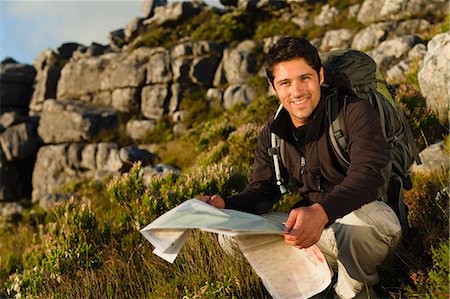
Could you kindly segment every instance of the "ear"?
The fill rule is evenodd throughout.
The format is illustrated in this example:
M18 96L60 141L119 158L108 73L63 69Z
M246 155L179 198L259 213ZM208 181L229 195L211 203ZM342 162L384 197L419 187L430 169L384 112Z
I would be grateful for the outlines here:
M276 92L274 84L268 79L267 78L268 83L271 88L274 94L275 93L276 95Z
M324 69L322 66L319 72L319 82L321 86L324 82Z

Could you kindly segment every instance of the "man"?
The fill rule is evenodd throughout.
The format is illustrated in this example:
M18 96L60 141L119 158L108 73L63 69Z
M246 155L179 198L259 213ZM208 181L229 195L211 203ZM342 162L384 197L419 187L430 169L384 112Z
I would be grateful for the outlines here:
M382 133L377 113L369 102L349 97L343 111L349 138L350 167L343 169L330 142L325 105L326 99L332 91L322 86L325 74L316 48L303 38L283 37L268 52L265 63L268 80L283 106L281 112L264 126L259 137L255 154L254 166L249 185L239 195L225 199L218 195L201 197L203 201L219 208L229 208L258 214L267 213L281 196L276 183L272 156L267 152L271 146L270 137L271 131L283 139L285 143L284 174L295 183L295 190L302 200L290 211L284 236L285 243L300 248L307 248L316 243L324 254L329 264L337 274L337 281L334 287L335 293L341 298L373 298L374 293L371 287L379 281L377 269L401 237L401 228L397 217L392 209L379 199L384 195L390 169L390 154Z

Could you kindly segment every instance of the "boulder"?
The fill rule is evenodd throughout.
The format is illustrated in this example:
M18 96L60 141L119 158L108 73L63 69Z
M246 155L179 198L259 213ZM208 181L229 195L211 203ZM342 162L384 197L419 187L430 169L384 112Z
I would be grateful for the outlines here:
M118 29L110 32L108 37L110 46L113 50L119 50L126 44L125 37L125 33L124 29Z
M135 113L139 111L139 106L140 96L137 88L131 87L127 88L116 89L112 92L111 97L111 106L118 111L125 113Z
M119 155L120 150L117 144L113 143L97 143L96 162L96 170L101 171L105 171L114 173L115 172L121 171L124 166L124 164Z
M30 65L17 63L2 63L0 66L0 110L3 112L13 111L15 110L27 114L29 109L28 106L29 106L33 89L33 85L36 74L34 67Z
M78 43L71 42L69 43L65 43L58 47L57 50L58 56L63 60L69 60L73 55L76 51L82 48L86 48L84 46Z
M223 97L223 106L227 111L239 104L243 104L246 105L256 98L256 91L252 88L244 84L244 85L235 84L229 86L225 91Z
M34 153L37 148L37 136L35 131L36 127L33 123L25 122L8 127L4 132L0 134L0 145L4 155L8 161L22 160Z
M0 124L3 130L8 128L14 125L25 122L27 119L27 117L14 111L10 112L7 112L0 114Z
M441 169L448 169L449 165L449 156L445 149L444 143L443 141L439 141L433 144L432 144L425 149L419 154L422 164L417 165L415 161L409 170L415 173L435 171Z
M326 32L322 40L321 45L319 49L324 52L340 49L348 49L350 46L352 40L353 34L351 30L349 29L339 29L335 30L330 30Z
M246 82L252 75L258 71L256 64L256 58L255 54L251 52L256 45L256 42L250 41L244 41L239 44L236 48L232 49L225 49L223 56L223 67L226 79L228 83L233 84L242 84Z
M173 80L176 82L186 83L190 83L191 82L190 73L191 66L193 58L184 57L180 57L173 60L172 61L172 66Z
M128 136L134 140L141 140L146 137L146 135L154 129L157 123L153 120L147 120L144 119L140 120L131 120L127 122L126 129L127 136Z
M146 0L142 3L141 8L141 9L144 14L145 18L149 18L153 16L154 14L154 9L159 6L163 6L167 5L167 0Z
M334 19L334 18L340 14L339 10L335 7L328 4L326 4L322 6L322 10L321 11L318 15L314 17L314 24L317 26L324 26L330 24Z
M171 65L170 52L166 49L161 47L159 48L153 48L147 64L147 73L146 84L162 84L171 82L173 78Z
M129 165L130 166L139 161L140 161L142 166L152 165L154 163L156 156L148 151L144 149L139 148L135 146L128 146L120 149L119 156L122 162Z
M135 17L125 26L124 31L124 35L125 41L126 43L130 43L134 38L138 36L141 29L142 29L143 25L144 18Z
M171 94L169 102L168 111L168 115L173 115L174 112L178 111L182 100L184 95L190 93L194 93L192 92L198 91L198 86L196 86L191 84L187 84L174 83L171 87Z
M170 96L171 94L168 85L164 84L157 84L153 85L146 86L142 89L141 98L141 111L142 115L149 119L154 120L159 120L167 113Z
M37 72L34 85L34 90L29 109L34 113L40 113L42 110L43 101L49 98L56 98L56 93L57 85L60 75L61 65L60 67L61 60L60 56L52 50L48 48L41 53L34 61L34 66Z
M426 98L427 106L431 108L436 113L441 124L448 128L449 113L448 104L450 96L450 33L446 32L434 36L431 41L428 42L428 49L426 54L424 57L418 73L418 79L421 91Z
M370 55L374 60L377 64L382 72L385 72L391 66L399 62L401 59L406 57L408 52L421 40L416 36L408 35L393 39L384 41L375 49L371 51Z
M144 20L144 25L148 25L161 26L168 23L177 22L181 22L181 21L192 17L201 11L204 5L195 1L190 2L174 2L168 5L155 7L154 11L154 15L150 18Z
M213 83L214 76L220 62L220 58L213 56L204 56L202 57L198 57L194 58L191 64L190 72L189 74L192 82L200 85L206 87L211 87Z
M381 42L385 40L390 30L392 30L394 26L394 22L379 22L381 23L372 24L367 27L360 30L354 37L351 46L351 48L362 51L366 51L377 47Z
M101 132L114 130L118 128L118 116L116 111L110 108L104 107L99 107L72 100L57 100L49 99L44 102L43 109L38 129L38 133L44 143L56 143L77 142L88 141L99 135Z

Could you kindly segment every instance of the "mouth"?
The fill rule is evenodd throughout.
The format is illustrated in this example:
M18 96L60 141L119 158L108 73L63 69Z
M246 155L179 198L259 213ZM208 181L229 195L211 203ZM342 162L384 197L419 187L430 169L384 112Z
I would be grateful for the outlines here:
M292 104L297 105L301 105L305 103L309 100L309 97L304 97L302 98L296 99L291 101Z

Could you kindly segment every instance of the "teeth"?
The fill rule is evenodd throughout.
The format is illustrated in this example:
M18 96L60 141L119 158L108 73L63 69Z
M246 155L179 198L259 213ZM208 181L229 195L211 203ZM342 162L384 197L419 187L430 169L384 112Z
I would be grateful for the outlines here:
M308 98L305 98L305 99L294 101L292 102L296 104L301 104L307 101Z

